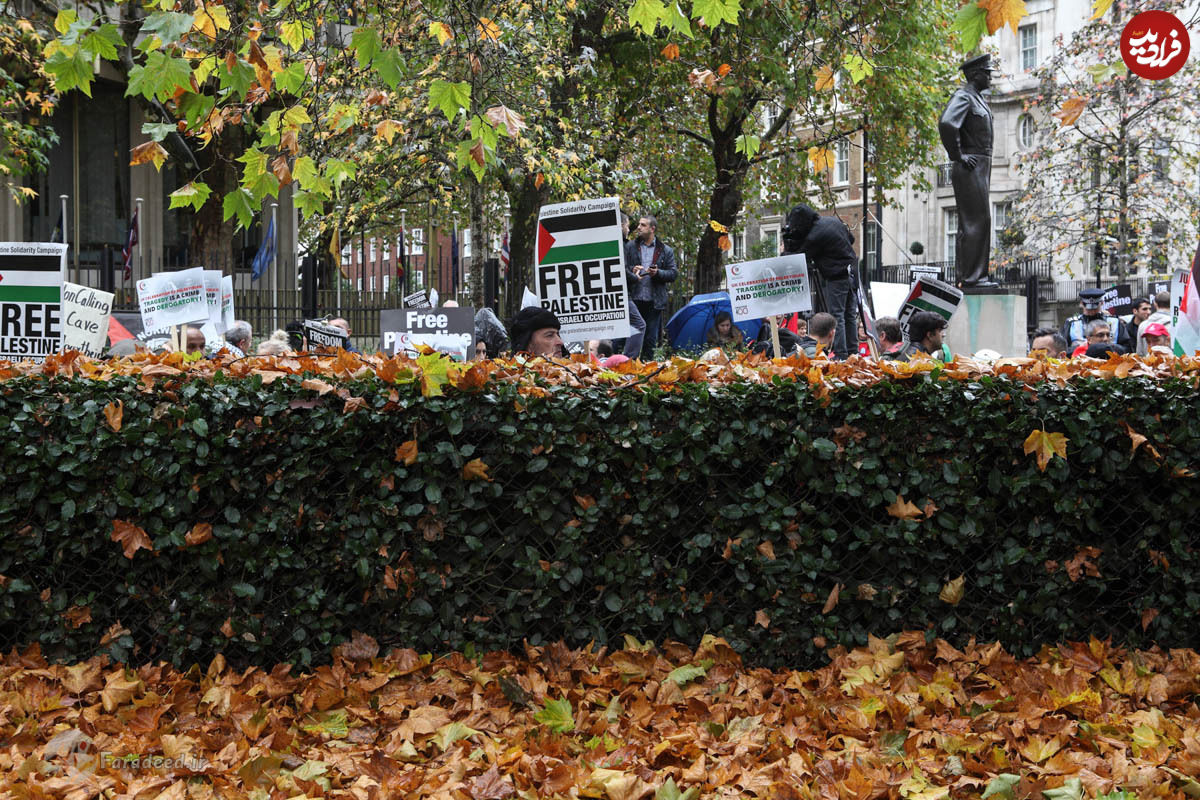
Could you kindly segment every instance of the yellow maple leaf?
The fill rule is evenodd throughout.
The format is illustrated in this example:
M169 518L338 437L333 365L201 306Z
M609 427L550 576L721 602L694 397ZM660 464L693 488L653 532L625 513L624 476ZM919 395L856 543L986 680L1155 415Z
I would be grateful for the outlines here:
M1113 0L1093 0L1093 4L1094 12L1091 18L1093 20L1099 19L1101 17L1110 9L1113 4Z
M834 73L831 66L827 65L817 69L816 76L815 89L818 91L824 91L833 90L835 83Z
M896 500L890 505L886 507L888 514L899 519L912 520L918 519L922 517L922 511L914 504L904 499L903 495L898 495Z
M827 148L814 146L808 149L808 156L813 168L814 172L822 172L833 168L835 161L835 157L832 151Z
M710 219L709 224L710 228L714 231L720 233L728 233L728 227L714 220Z
M484 17L480 17L478 25L479 36L483 39L498 42L502 33L499 28L491 19Z
M396 133L403 130L402 126L398 121L391 119L386 119L376 124L375 135L375 139L385 139L388 144L391 144Z
M429 35L438 40L440 45L444 45L449 40L453 38L453 32L445 23L438 21L430 22L429 31Z
M1066 460L1067 453L1066 446L1069 439L1060 433L1049 433L1042 429L1034 429L1022 444L1026 455L1036 453L1039 470L1044 472L1047 465L1052 458L1056 454Z
M36 197L38 193L34 189L30 187L23 186L19 187L19 191L25 196L31 198Z
M951 605L956 605L962 600L964 593L965 576L961 575L959 577L950 581L942 587L939 593L939 599Z
M168 156L167 152L158 142L150 141L139 145L133 148L131 152L130 166L135 166L149 162L153 162L156 169L159 169Z
M1006 24L1010 26L1014 34L1018 34L1019 21L1028 14L1024 0L979 0L978 5L987 12L986 21L989 35L993 34Z
M476 458L465 464L462 470L462 479L469 480L482 479L490 482L493 480L488 474L488 465L480 459Z
M1058 118L1060 122L1060 127L1065 127L1076 123L1088 104L1085 98L1076 96L1065 101L1060 111L1055 112L1054 116Z
M193 22L193 29L211 38L215 39L218 31L227 30L232 26L227 11L223 5L213 5L200 3L194 15Z

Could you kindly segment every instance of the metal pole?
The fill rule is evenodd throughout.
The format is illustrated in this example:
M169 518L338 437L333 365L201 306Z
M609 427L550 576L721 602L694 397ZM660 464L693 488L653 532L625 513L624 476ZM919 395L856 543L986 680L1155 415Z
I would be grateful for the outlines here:
M139 274L147 274L144 268L144 259L142 247L142 236L140 230L141 219L140 212L143 202L143 198L139 197L135 199L136 214L138 221L139 228L138 232L137 255L137 260L139 268ZM131 273L130 281L132 284L133 278Z
M278 320L279 302L278 304L279 281L278 254L278 240L279 242L277 218L278 203L271 203L271 231L275 239L272 249L273 288L272 292L273 314L273 329L279 329Z
M340 314L342 281L341 264L340 218L341 206L335 206L335 236L337 237L339 246L338 252L334 257L335 264L334 275L336 286L336 297L337 313Z
M407 237L409 236L406 225L406 210L401 209L401 240L404 246L399 249L398 258L403 270L402 281L402 295L407 295L409 292L409 273L408 260L406 257L408 246Z
M458 279L463 267L461 255L461 248L459 240L459 233L458 224L459 214L456 210L453 214L453 228L452 245L453 251L451 255L451 283L450 290L451 298L457 300L458 287L457 289ZM459 275L455 274L454 266L457 261L458 267Z
M65 194L60 195L61 207L61 215L63 228L62 233L62 241L64 244L68 243L68 228L67 205L68 195Z
M74 283L81 283L80 276L79 251L79 230L80 226L79 211L79 175L80 171L79 156L79 121L78 116L79 94L74 92L72 110L72 122L73 198L74 222L73 228L76 236L75 247L72 248L74 269ZM64 217L64 242L66 241L65 228L66 223Z

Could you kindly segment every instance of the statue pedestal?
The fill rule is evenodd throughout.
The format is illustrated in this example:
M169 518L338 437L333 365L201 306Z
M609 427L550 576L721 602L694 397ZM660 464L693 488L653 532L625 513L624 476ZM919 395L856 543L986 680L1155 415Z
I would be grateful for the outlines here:
M945 341L953 353L960 353L969 356L982 349L991 349L1006 357L1027 355L1027 313L1026 297L1016 294L998 294L991 290L965 288L963 299L950 321L945 334Z

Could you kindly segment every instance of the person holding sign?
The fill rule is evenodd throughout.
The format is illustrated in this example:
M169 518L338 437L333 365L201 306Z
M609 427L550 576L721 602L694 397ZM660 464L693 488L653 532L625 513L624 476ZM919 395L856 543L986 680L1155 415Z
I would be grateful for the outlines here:
M645 333L640 356L643 361L652 360L654 347L658 344L663 311L667 305L668 285L677 278L677 265L674 250L657 238L657 219L651 215L640 216L637 228L637 238L625 244L625 260L628 280L633 288L630 293L634 303L645 322Z
M813 209L801 203L790 210L782 234L785 254L803 253L806 257L809 267L820 276L826 311L834 317L837 323L833 349L837 359L844 360L852 352L857 352L857 291L852 269L858 258L853 249L854 238L845 224L836 217L820 215Z

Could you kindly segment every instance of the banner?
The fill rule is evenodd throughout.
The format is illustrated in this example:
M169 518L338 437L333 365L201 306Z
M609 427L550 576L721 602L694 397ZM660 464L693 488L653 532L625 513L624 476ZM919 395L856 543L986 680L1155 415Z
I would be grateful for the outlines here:
M124 312L116 311L111 314L108 327L109 345L127 339L134 339L148 350L154 352L165 346L170 341L170 328L165 328L147 331L143 329L141 313L135 312Z
M9 243L0 243L0 359L44 361L45 357L58 351L61 337L61 294L66 266L67 245L58 243Z
M1132 287L1128 284L1121 284L1107 288L1101 298L1101 307L1114 316L1122 316L1132 314L1133 309L1132 298Z
M732 306L732 316L735 323L777 315L811 311L812 305L810 278L805 254L791 254L769 258L726 265L727 284Z
M949 321L962 300L963 294L960 290L941 281L921 276L913 285L900 309L898 316L902 331L904 341L908 343L908 322L912 315L918 311L930 311L940 315Z
M417 345L426 345L459 361L471 361L474 354L474 309L469 307L435 309L386 309L380 311L380 350L389 355L404 353L411 356L417 355Z
M311 350L316 347L345 348L348 342L345 332L341 328L329 325L323 321L315 320L303 320L302 325L302 333L307 342L307 348Z
M630 335L628 300L618 197L542 206L537 231L537 262L535 280L538 304L556 315L561 325L560 334L564 341L623 338Z
M221 281L221 317L225 331L231 328L235 321L235 312L233 290L233 277L230 275L223 275Z
M1200 295L1196 282L1200 268L1200 247L1198 247L1190 269L1180 269L1175 271L1171 287L1172 323L1172 347L1175 355L1191 355L1200 349Z
M205 293L204 271L200 266L175 272L158 273L137 282L137 294L144 330L151 331L192 323L202 324L209 319L208 305Z
M928 277L937 280L941 280L943 273L942 267L930 264L909 264L910 284L915 281L918 277Z
M222 311L222 280L223 276L221 271L205 269L203 273L203 278L208 316L208 321L215 329L217 334L223 334L225 328Z
M62 288L62 310L61 350L74 349L94 358L102 357L108 336L109 324L114 294L68 282L64 282Z

